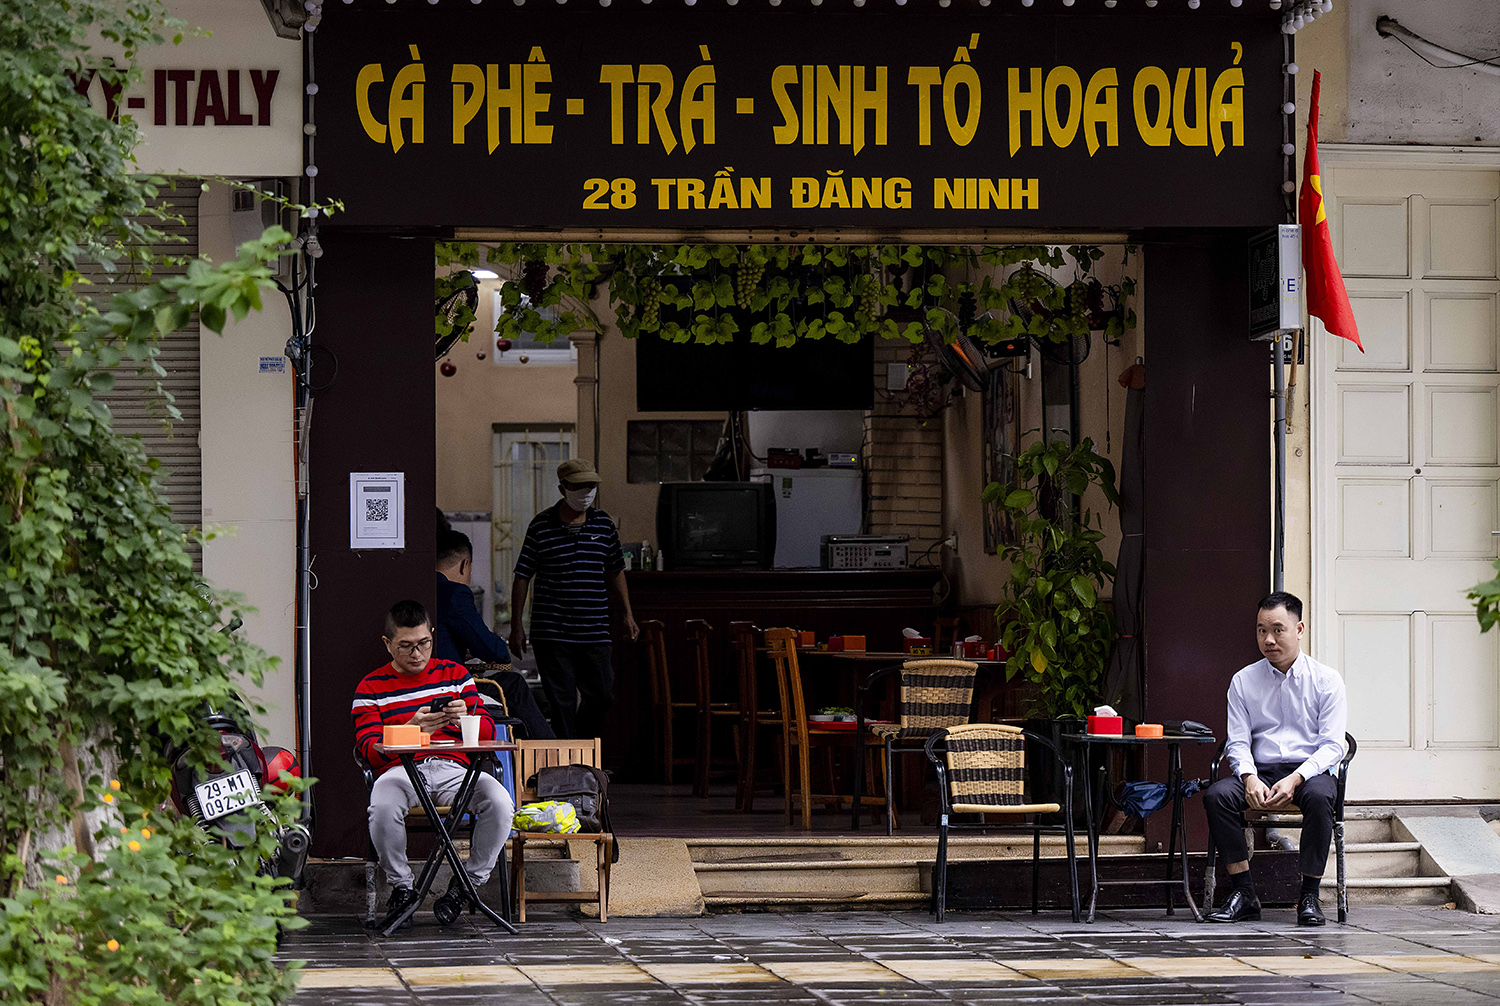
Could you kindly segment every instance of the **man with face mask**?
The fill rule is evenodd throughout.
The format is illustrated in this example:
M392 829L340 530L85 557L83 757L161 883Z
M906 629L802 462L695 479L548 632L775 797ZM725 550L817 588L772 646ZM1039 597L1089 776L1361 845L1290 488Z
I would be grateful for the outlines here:
M602 736L605 716L612 702L613 680L608 597L612 592L623 608L625 630L632 641L639 635L625 582L623 556L616 526L608 515L594 506L600 479L589 462L573 458L558 465L559 490L563 499L531 520L516 564L512 592L511 652L524 656L529 642L535 645L537 668L551 706L554 731L562 738L588 738ZM521 619L535 580L529 640Z

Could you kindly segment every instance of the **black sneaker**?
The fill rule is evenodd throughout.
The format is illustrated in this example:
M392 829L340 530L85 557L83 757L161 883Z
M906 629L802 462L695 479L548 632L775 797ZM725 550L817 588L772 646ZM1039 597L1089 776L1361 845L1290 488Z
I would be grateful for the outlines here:
M385 917L374 927L381 931L388 929L417 899L416 893L409 887L393 887L387 904ZM411 924L411 919L407 918L400 928L408 928Z
M453 876L447 891L433 903L433 912L438 922L443 925L449 925L456 921L463 912L472 908L472 902L459 877Z

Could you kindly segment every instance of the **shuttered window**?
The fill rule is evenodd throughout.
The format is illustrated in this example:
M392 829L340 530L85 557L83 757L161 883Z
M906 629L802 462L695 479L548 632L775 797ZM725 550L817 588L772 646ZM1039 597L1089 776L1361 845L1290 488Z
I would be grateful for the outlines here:
M159 361L166 372L161 384L173 395L181 417L168 423L163 403L152 392L156 381L148 375L137 376L127 361L116 369L113 390L102 397L112 411L114 432L121 435L139 437L147 454L161 462L160 482L174 520L185 529L202 526L202 469L199 437L201 418L200 371L200 328L196 313L187 326L162 339ZM175 189L165 187L153 202L174 219L163 221L149 219L145 223L174 238L151 246L152 253L190 260L198 255L198 207L201 190L196 180L179 180ZM136 285L91 263L81 266L81 273L94 284L84 289L101 311L107 309L110 296ZM185 272L185 264L157 265L153 280ZM201 569L201 550L195 545L191 548L195 569Z

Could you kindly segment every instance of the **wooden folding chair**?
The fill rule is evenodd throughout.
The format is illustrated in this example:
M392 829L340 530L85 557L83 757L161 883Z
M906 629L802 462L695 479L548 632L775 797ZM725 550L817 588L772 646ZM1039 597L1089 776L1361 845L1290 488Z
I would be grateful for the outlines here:
M597 903L600 922L606 922L611 863L614 850L614 835L608 831L574 833L565 835L549 832L526 832L512 831L512 886L517 922L525 923L527 903ZM597 894L586 892L528 892L526 885L525 845L527 841L592 841L596 847ZM600 768L600 739L519 740L518 765L516 776L516 806L535 801L536 795L532 781L539 769L552 766L583 765Z

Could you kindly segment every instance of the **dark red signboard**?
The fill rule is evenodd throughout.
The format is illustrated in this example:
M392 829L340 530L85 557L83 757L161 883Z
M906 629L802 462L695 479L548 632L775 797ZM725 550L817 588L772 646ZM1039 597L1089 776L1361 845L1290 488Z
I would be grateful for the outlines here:
M751 227L966 228L1133 228L1153 226L1265 226L1282 219L1282 37L1270 12L919 14L874 11L657 9L626 1L602 10L491 3L329 5L316 37L317 155L321 196L345 200L348 214L333 223L386 227L439 226L734 229Z

